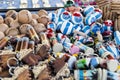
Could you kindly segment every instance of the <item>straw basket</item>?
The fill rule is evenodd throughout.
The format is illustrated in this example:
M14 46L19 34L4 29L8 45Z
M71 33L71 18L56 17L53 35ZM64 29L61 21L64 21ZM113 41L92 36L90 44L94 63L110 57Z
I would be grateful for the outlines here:
M99 8L103 10L103 16L102 20L105 20L110 19L114 21L114 28L115 30L119 30L120 32L120 0L96 0L96 2Z

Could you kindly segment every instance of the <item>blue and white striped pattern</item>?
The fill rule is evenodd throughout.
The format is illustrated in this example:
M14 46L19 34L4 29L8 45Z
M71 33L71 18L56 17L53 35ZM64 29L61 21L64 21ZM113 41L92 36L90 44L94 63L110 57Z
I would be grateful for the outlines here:
M71 21L75 24L79 24L83 21L83 17L81 13L79 12L74 12L72 16Z
M74 27L73 28L77 31L81 31L82 29L82 25L78 24L79 25L74 25Z
M120 32L119 31L115 31L114 34L114 38L116 45L120 45Z
M91 25L94 21L95 23L96 19L95 15L92 14L85 17L85 24L87 25Z
M112 80L120 80L120 74L112 71L107 71L107 77L108 77Z
M91 47L89 47L83 44L79 41L76 41L75 45L79 47L81 51L82 50L85 51Z
M93 14L96 18L96 20L98 20L102 18L102 13L100 12L94 12Z
M99 23L97 23L91 26L91 31L92 35L96 35L97 32L101 30L101 26L103 26Z
M56 15L56 13L50 12L48 15L51 21L55 21Z
M85 38L86 37L80 36L75 36L75 37L79 42L83 43L83 42Z
M90 36L90 26L86 25L88 26L84 26L82 29L82 31L86 34Z
M72 22L67 21L63 22L63 23L60 29L63 34L66 35L71 34L73 29L73 24L71 23Z
M49 29L49 28L53 30L54 32L56 29L56 24L54 22L50 22L47 26L47 29Z
M57 24L60 22L62 22L62 20L58 17L56 17L54 22Z
M63 22L60 22L57 24L56 31L60 31L61 25L62 27Z
M75 80L84 80L88 79L89 80L93 80L93 76L97 74L97 72L94 68L94 70L74 70L74 74ZM94 74L93 75L93 73L94 73Z
M65 51L70 51L71 47L73 44L72 43L64 42L63 45L65 49Z
M62 13L67 10L63 9L65 8L61 8L57 10L57 15L55 16L60 17L61 13Z
M64 12L63 11L59 18L63 21L69 20L68 21L71 19L71 14L67 11Z
M98 42L96 45L97 50L98 49L100 57L101 56L103 56L106 51L107 53L107 49L101 44L103 43Z
M84 14L85 16L89 15L93 13L95 9L93 6L87 6L84 10Z
M108 45L106 48L107 50L111 52L111 53L114 57L115 58L116 58L117 60L120 55L115 45L113 43L112 45Z

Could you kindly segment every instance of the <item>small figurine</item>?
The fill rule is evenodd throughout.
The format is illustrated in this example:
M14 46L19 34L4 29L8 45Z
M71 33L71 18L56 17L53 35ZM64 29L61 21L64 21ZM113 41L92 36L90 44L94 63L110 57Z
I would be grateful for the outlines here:
M103 24L101 30L102 34L105 39L108 38L112 37L113 29L113 22L110 20L106 20Z

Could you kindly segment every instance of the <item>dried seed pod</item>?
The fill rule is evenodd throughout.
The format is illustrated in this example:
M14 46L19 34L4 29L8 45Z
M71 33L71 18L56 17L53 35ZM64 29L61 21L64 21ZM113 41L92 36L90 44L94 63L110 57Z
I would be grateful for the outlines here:
M39 18L40 17L43 15L46 15L47 17L48 14L46 10L42 10L38 11Z
M32 18L35 19L39 18L40 17L36 14L32 14Z
M27 34L27 30L28 26L32 26L28 24L24 24L19 27L21 28L19 28L21 33L23 34Z
M38 22L44 24L46 26L50 20L48 16L44 15L43 15L37 19Z
M5 34L4 33L0 31L0 40L5 37Z
M14 21L17 17L17 12L14 10L10 10L6 13L6 17L10 17L14 19Z
M4 32L9 28L8 25L7 25L3 23L4 24L0 24L0 31L3 32Z
M1 25L4 21L3 17L1 15L0 17L0 23Z
M19 28L20 27L20 23L16 20L15 20L10 23L10 27L15 28Z
M31 19L33 20L29 23L33 26L36 26L38 23L36 19Z
M5 33L7 36L15 36L19 34L19 32L17 28L8 28Z
M5 25L6 23L9 27L10 25L10 24L13 20L14 19L10 17L6 17L5 20Z
M32 18L32 16L31 12L30 12L27 10L21 10L18 14L18 21L23 24L27 24L31 22Z
M45 26L43 25L45 24L39 23L38 24L34 26L35 31L38 33L43 32L47 30Z

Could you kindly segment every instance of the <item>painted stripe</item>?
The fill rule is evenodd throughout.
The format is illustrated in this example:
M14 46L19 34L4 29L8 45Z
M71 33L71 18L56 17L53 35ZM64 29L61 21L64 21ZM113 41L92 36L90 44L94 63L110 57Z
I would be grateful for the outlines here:
M61 29L60 29L63 34L70 34L72 30L73 24L67 21L66 21L64 22L63 23Z
M65 8L62 8L58 9L57 17L60 17L61 13L67 10L63 9Z
M57 26L56 30L59 31L62 26L62 23L64 22L59 22L57 25Z
M47 28L52 28L50 29L56 30L56 25L53 23L51 23L47 25Z
M83 21L82 17L80 17L72 16L72 22L75 24L79 24Z
M94 14L96 18L96 20L100 20L98 19L102 18L102 14L98 12L95 12Z
M97 67L99 63L98 63L96 58L92 58L90 62L90 67L93 66L93 67Z
M120 32L119 31L115 31L117 32L114 32L114 38L115 36L114 40L115 38L115 43L118 45L120 45Z
M119 55L119 53L115 47L116 46L109 46L111 45L107 46L107 50L111 52L112 54L112 56L113 54L116 59Z
M79 74L80 78L79 80L84 80L84 74L83 70L79 70L79 71L80 76Z
M95 8L92 6L87 6L89 7L85 8L84 13L84 15L88 15L92 13L93 11L94 13Z
M100 48L99 51L99 55L101 56L106 52L108 51L104 48Z
M61 18L62 21L64 21L68 20L68 22L71 18L71 16L69 12L68 11L68 15L62 14L65 12L63 12L59 18Z
M96 19L94 15L90 15L86 17L85 20L85 24L87 25L91 25L92 23L96 21Z

